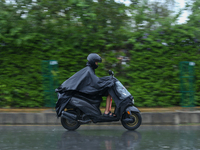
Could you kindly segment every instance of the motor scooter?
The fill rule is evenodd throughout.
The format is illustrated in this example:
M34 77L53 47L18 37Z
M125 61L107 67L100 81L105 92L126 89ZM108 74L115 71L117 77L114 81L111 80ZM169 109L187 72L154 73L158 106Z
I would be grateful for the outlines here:
M112 78L115 78L115 82L114 86L110 87L108 90L108 92L111 96L115 103L116 104L114 114L117 116L103 116L99 108L101 101L96 101L80 95L73 95L73 96L65 107L64 111L62 111L61 118L61 123L64 128L68 130L75 130L81 126L79 125L86 124L91 123L91 122L95 123L102 122L110 122L117 121L121 120L123 127L129 130L134 130L138 128L141 125L142 121L142 117L141 117L139 109L134 106L133 107L134 102L134 98L133 97L128 91L121 83L119 80L114 77L114 72L109 70L109 76L110 74Z

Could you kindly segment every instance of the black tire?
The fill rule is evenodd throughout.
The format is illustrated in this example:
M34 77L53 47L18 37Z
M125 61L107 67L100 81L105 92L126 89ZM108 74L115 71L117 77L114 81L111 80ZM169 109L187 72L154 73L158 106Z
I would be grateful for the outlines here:
M140 114L141 113L135 112L131 112L131 114L129 115L126 113L125 112L122 116L121 122L124 127L125 128L129 130L134 130L138 128L141 124L142 122L142 118ZM125 123L123 120L123 119L128 118L129 118L131 117L129 116L134 117L135 121L132 123Z
M64 128L70 131L73 131L80 127L80 123L77 121L72 121L65 118L61 117L61 123ZM70 113L77 114L75 111L71 112L70 110Z

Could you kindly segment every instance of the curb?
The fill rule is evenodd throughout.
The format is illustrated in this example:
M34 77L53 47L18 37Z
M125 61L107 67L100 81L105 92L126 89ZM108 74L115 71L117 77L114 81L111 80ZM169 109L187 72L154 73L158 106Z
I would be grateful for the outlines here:
M200 123L200 111L180 111L176 112L165 112L161 113L149 112L143 112L141 113L142 119L142 125L172 125L187 124ZM17 113L11 112L1 112L0 115L0 125L61 125L60 120L60 118L57 118L55 112L43 113L35 113L15 112ZM96 124L107 125L121 125L121 123L122 122L119 121L115 122L98 123Z

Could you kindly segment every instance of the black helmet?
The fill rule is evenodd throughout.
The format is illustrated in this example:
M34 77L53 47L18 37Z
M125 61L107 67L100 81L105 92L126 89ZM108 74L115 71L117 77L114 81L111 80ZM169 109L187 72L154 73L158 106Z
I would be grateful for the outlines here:
M90 65L95 69L99 66L94 63L96 62L102 62L102 61L101 57L97 54L96 53L92 53L88 55L87 59Z

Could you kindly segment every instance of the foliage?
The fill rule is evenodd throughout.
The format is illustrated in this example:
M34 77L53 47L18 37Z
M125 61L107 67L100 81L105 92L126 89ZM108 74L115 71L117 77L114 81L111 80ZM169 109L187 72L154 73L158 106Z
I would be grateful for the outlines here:
M107 71L110 69L114 71L116 76L128 89L135 98L137 106L168 106L179 105L180 100L179 75L179 68L178 66L180 61L192 61L196 63L196 84L200 83L199 64L199 27L194 25L199 21L193 22L188 21L188 24L176 25L176 21L180 14L175 15L168 9L158 3L153 3L146 5L145 1L141 2L134 1L130 6L110 0L98 0L100 1L87 0L83 1L73 0L66 1L60 0L55 1L51 0L48 1L42 0L35 2L25 0L21 0L14 3L7 3L0 1L0 78L0 107L44 107L41 64L42 60L57 60L59 64L59 78L60 84L76 72L84 67L86 63L86 58L89 53L95 52L101 55L103 62L95 72L100 77L108 75ZM200 105L199 87L196 86L196 105ZM193 20L197 16L194 14L189 17ZM163 13L156 11L161 9ZM125 59L127 64L123 64ZM195 2L194 8L197 6ZM105 101L102 105L104 107Z

